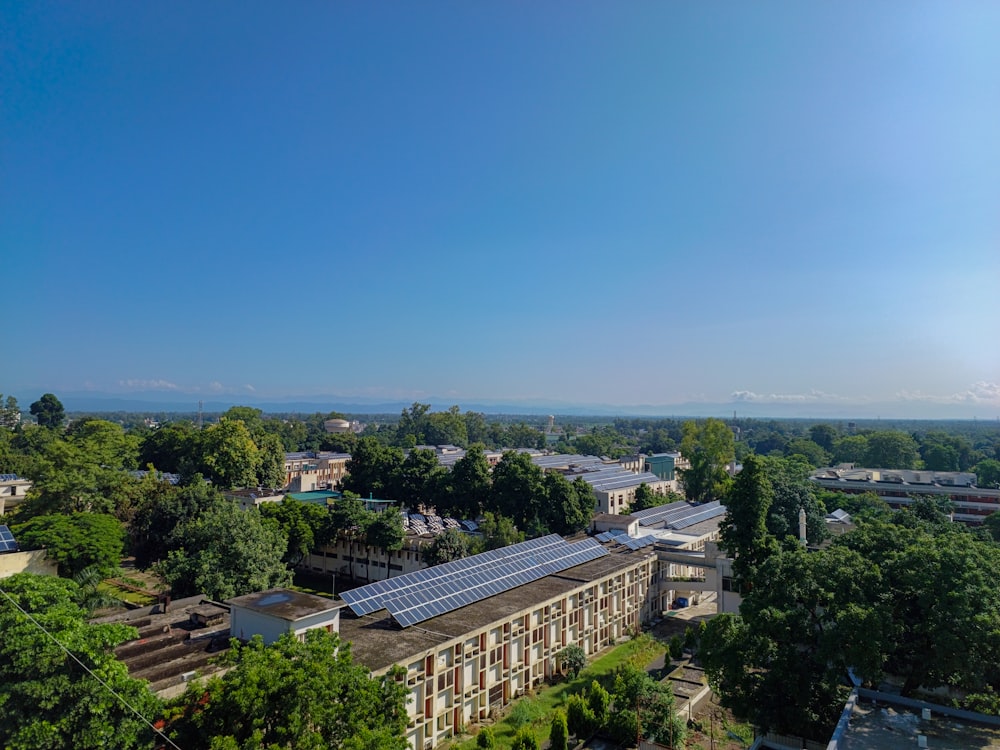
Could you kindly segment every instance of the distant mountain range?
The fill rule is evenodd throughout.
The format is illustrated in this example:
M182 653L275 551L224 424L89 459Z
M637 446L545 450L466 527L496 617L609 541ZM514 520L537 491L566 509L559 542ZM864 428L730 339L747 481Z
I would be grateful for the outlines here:
M925 401L900 401L858 404L816 401L788 403L768 401L693 402L661 405L643 404L624 405L562 402L537 399L526 400L479 399L457 403L462 411L474 411L488 414L620 417L725 417L790 419L803 418L848 420L853 419L914 419L951 420L976 419L994 421L1000 420L1000 408L986 404L951 403L947 404ZM257 397L252 394L209 396L177 392L149 391L124 394L92 392L73 392L56 394L68 412L197 412L200 398L206 413L222 412L235 405L250 406L268 413L325 413L337 411L349 414L398 414L413 404L412 400L390 400L332 395L280 398ZM428 397L417 400L430 404L433 410L445 410L456 403L454 398ZM24 409L41 394L15 394Z

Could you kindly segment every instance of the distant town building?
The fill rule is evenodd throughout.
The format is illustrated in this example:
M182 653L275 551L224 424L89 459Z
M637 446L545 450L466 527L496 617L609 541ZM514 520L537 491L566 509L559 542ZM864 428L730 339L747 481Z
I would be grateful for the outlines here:
M954 506L954 520L972 524L982 523L985 517L1000 510L1000 490L976 487L976 474L965 472L940 472L925 470L872 469L856 467L850 463L835 467L817 469L810 477L810 481L824 489L852 494L870 492L877 495L892 507L897 509L909 506L919 497L941 498L951 501Z

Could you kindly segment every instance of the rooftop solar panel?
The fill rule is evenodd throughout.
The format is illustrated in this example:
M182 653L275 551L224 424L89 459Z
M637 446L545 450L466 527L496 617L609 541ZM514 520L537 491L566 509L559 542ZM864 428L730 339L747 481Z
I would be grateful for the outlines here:
M19 477L15 474L0 474L0 480L5 482L10 481L16 481Z
M674 521L669 524L670 528L677 530L685 529L700 522L721 516L726 513L726 508L718 503L711 503L696 510L697 512L687 515Z
M536 539L362 587L340 594L357 615L369 614L383 608L388 610L401 626L409 626L435 616L607 554L606 550L595 540L590 539L570 544L556 534Z
M541 578L567 569L607 554L606 550L593 540L589 539L573 544L566 543L541 550L532 558L525 558L519 566L502 564L487 574L484 570L461 581L452 581L431 586L424 590L388 600L385 606L399 624L405 627Z
M464 571L491 567L500 559L517 560L537 550L565 542L558 534L546 536L436 566L367 585L342 593L341 598L348 603L352 610L358 615L369 614L384 608L386 600L409 590L425 586L438 578L451 578L461 575Z
M0 525L0 552L11 552L18 551L19 548L12 534L6 525Z

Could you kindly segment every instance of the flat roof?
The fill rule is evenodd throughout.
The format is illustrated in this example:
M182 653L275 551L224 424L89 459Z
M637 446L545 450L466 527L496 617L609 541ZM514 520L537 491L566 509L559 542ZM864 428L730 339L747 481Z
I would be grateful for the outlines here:
M406 666L407 661L450 640L465 637L495 623L505 622L517 613L547 601L565 596L584 585L635 565L638 560L655 557L653 547L637 551L614 551L610 554L435 617L404 629L396 624L386 610L359 617L345 607L340 619L340 635L343 640L350 641L353 658L374 672L395 664Z
M232 606L253 610L289 621L296 621L312 615L341 608L343 604L318 596L283 588L275 588L269 590L253 593L227 600L226 603Z
M925 735L929 749L968 750L1000 750L1000 727L991 727L965 719L950 718L932 710L931 720L924 720L918 711L908 709L899 705L887 705L883 700L876 704L869 700L861 700L853 708L848 728L838 742L838 750L911 750L917 746L917 735Z

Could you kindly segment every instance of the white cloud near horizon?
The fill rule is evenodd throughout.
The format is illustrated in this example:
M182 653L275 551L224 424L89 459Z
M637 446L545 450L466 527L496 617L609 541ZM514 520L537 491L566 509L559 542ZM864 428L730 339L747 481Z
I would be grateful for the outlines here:
M181 390L178 385L164 379L124 379L119 381L119 386L129 389L138 390Z
M912 401L942 403L947 404L959 403L972 404L995 404L1000 405L1000 384L986 381L980 381L973 384L966 390L944 396L924 393L920 391L901 391L896 394L897 398L904 401Z
M848 397L812 389L809 393L799 394L760 394L746 390L734 391L731 395L732 400L738 402L769 403L793 403L835 401L849 401Z

